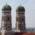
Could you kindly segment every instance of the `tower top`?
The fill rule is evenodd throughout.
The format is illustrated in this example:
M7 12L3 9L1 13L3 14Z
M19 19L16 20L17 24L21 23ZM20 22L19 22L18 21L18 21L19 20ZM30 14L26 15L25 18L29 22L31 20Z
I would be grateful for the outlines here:
M19 12L25 12L25 8L23 6L19 6L16 11Z
M10 6L6 4L2 9L3 11L7 10L11 10L11 6Z

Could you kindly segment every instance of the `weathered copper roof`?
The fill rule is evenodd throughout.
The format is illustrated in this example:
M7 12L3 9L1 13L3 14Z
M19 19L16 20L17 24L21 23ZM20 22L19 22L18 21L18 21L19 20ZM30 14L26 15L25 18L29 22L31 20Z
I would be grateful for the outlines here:
M23 6L19 6L17 9L17 12L25 12L25 8Z
M4 10L11 10L11 6L7 5L6 5L1 9Z

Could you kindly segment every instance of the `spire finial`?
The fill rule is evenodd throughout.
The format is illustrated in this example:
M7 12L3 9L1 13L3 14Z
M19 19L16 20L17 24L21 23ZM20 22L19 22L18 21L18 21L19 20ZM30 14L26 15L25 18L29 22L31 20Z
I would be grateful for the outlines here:
M20 6L22 6L22 2L21 1L23 0L20 0Z
M7 0L6 1L6 6L7 4Z

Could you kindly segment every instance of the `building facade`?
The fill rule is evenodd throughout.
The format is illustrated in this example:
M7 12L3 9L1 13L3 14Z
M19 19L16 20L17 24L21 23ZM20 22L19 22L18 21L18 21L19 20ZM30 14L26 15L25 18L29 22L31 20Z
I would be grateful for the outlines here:
M16 31L19 32L24 32L25 30L25 8L21 6L19 6L16 11Z

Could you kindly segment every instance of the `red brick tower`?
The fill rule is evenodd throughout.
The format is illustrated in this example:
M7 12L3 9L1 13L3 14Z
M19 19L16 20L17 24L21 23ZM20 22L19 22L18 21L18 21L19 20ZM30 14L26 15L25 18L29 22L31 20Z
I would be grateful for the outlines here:
M21 6L20 5L17 9L16 14L16 31L19 32L24 32L25 30L25 8Z
M11 25L11 7L9 5L5 5L2 10L3 11L2 14L2 25L1 23L2 29L4 29L6 31L11 31L12 30Z

